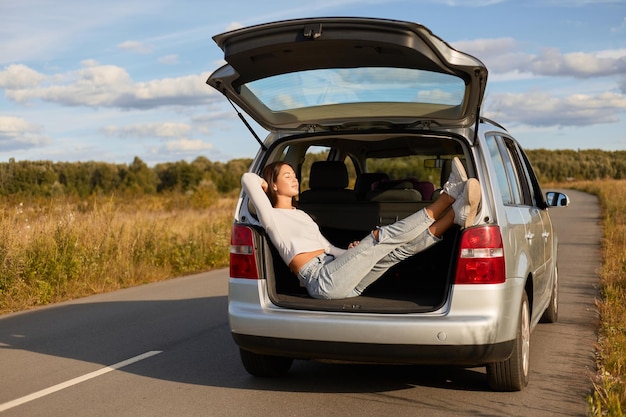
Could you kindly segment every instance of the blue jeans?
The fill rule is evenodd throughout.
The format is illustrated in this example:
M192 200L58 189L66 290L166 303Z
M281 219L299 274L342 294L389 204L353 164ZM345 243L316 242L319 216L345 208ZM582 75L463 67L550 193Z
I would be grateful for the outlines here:
M430 232L429 227L434 222L423 209L399 221L379 228L379 241L375 239L372 233L365 237L356 247L349 249L343 254L336 258L332 255L322 254L305 264L298 273L298 277L306 288L310 296L321 299L335 299L355 297L360 295L367 287L378 279L390 268L401 261L428 248L441 240Z

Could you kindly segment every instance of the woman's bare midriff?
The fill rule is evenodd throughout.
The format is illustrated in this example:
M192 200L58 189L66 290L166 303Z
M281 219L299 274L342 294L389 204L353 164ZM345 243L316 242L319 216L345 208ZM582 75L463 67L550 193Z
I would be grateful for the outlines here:
M289 264L289 267L292 272L297 275L300 269L307 263L314 258L326 252L322 249L316 251L299 253L293 257Z

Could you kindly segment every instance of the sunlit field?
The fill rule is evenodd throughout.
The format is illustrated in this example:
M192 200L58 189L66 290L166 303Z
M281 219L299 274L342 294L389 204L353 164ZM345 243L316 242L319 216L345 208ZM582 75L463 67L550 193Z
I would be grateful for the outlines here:
M226 266L228 261L230 228L236 198L199 199L196 195L173 194L130 198L96 197L81 201L65 198L20 200L4 199L0 211L0 313L27 309L37 306L114 290Z
M626 408L626 180L605 180L574 183L570 187L597 195L601 203L604 232L604 238L602 248L601 289L601 300L596 301L601 320L599 337L597 347L597 363L598 369L594 385L594 393L588 397L591 416L623 416Z

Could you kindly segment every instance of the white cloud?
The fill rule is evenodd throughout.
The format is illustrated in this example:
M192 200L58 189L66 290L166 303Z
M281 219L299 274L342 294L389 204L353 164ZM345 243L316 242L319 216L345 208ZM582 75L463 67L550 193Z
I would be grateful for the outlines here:
M0 72L0 87L7 89L12 89L27 88L40 83L46 78L45 75L31 69L24 65L9 65L4 71Z
M184 123L164 122L162 123L150 123L136 124L122 127L118 126L108 126L102 129L102 133L108 136L123 138L137 138L149 140L152 139L162 140L161 144L157 146L151 146L153 155L163 155L163 160L167 160L173 153L178 158L194 158L200 153L210 151L214 148L212 144L199 139L194 139L189 137L195 130L202 135L202 130L194 129L194 126Z
M626 73L626 53L624 50L614 51L603 51L599 53L590 53L578 52L563 54L556 48L546 48L540 55L535 57L528 63L527 68L534 73L541 75L554 76L569 76L577 78L585 78L603 76L618 75Z
M133 41L129 40L121 43L117 45L118 48L124 50L136 53L143 54L149 54L153 52L153 47L145 44L145 43L138 41Z
M172 55L161 56L163 57L158 58L158 62L162 64L171 65L177 64L179 63L179 59L178 55L174 54L170 54Z
M209 89L205 82L206 78L196 75L190 75L176 78L167 78L138 83L135 85L134 92L136 99L140 101L152 101L170 98L179 99L188 98L201 98L208 94Z
M506 79L511 79L511 73L517 74L512 77L519 77L519 74L525 74L524 79L534 76L527 71L528 62L532 60L533 56L522 51L522 45L512 38L479 39L456 42L452 44L454 48L474 56L482 61L490 71L490 80L494 79L492 75L498 75L507 74Z
M226 31L230 31L242 28L244 27L244 25L238 22L232 22L227 25Z
M529 72L521 72L517 70L507 72L499 73L497 72L489 74L489 83L496 82L518 81L531 79L537 77Z
M620 114L626 112L626 96L614 93L608 92L595 95L578 94L560 98L543 93L509 94L498 94L490 98L490 102L485 112L487 116L495 119L505 124L519 124L548 127L571 126L588 126L597 124L614 123L620 121Z
M185 138L181 138L174 141L168 141L165 146L165 150L168 152L182 153L195 152L205 151L213 149L213 145L209 143L204 142L201 140L194 140Z
M626 58L626 49L616 49L612 50L605 50L596 52L596 55L600 58L622 59Z
M142 109L166 106L182 106L206 104L212 101L217 95L205 83L207 77L203 75L191 75L175 78L167 78L143 82L135 82L123 67L112 65L102 65L92 60L82 62L82 68L75 71L50 75L41 74L25 66L10 66L0 73L0 86L6 87L5 96L14 102L23 103L33 100L40 100L68 106L107 107L127 109L131 108Z
M40 134L40 128L28 122L22 118L11 116L0 116L0 151L10 151L27 149L43 145L50 142L49 138Z
M490 72L497 74L517 73L538 76L561 76L577 78L586 78L619 75L626 73L626 49L604 50L593 52L582 52L562 53L558 48L545 48L539 55L522 52L523 45L511 38L496 38L494 39L480 39L455 42L454 47L475 56L485 63Z
M94 107L114 105L115 99L128 91L132 90L132 81L126 71L119 67L111 65L96 66L91 62L84 62L84 68L68 73L45 77L42 77L42 82L28 87L16 88L8 88L5 94L11 100L21 103L36 99L71 106L84 105Z
M103 133L108 134L106 135L125 138L126 137L152 138L156 137L161 138L178 138L188 134L192 128L190 125L184 123L165 122L161 123L154 123L138 124L124 127L112 126L108 126L102 129Z
M518 48L518 42L511 38L505 38L477 39L471 40L454 42L452 45L455 49L469 53L478 57L488 55L501 55L510 51Z

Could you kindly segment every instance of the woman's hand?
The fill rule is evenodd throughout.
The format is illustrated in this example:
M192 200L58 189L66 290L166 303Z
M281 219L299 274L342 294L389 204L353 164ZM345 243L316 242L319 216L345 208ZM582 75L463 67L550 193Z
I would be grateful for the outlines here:
M268 183L263 179L262 178L261 186L264 192L267 193L268 187Z
M353 248L359 245L360 241L355 241L351 242L348 246L348 250L349 249Z

